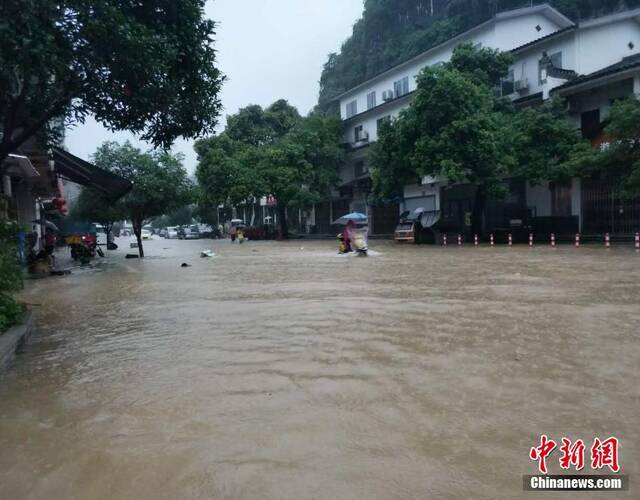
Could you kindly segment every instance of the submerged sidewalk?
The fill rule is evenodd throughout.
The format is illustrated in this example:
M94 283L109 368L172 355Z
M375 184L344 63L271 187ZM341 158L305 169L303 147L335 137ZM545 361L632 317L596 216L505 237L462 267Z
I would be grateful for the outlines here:
M15 356L28 339L34 328L33 317L31 311L27 311L21 323L10 328L5 332L0 335L0 374L10 366Z

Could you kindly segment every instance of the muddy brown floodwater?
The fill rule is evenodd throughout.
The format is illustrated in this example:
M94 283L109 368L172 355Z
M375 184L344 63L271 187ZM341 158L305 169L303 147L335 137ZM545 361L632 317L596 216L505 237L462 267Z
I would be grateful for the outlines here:
M590 499L640 496L640 257L630 248L447 248L399 246L388 242L372 242L378 254L366 259L336 256L334 242L248 243L241 246L220 242L149 241L147 260L125 261L120 250L98 269L29 283L23 297L34 304L39 328L24 352L0 380L0 498L5 499L384 499L426 498L477 499L585 498L582 493L523 493L522 476L538 470L527 455L543 433L559 441L563 435L591 443L595 437L619 437L621 472L630 475L630 492L587 494ZM219 253L214 259L199 259L199 251L211 246ZM560 471L554 454L550 471Z

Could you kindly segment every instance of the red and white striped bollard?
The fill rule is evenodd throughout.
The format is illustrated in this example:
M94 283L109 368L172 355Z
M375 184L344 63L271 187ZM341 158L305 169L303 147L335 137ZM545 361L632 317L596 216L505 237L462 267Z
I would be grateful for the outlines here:
M509 233L508 236L508 246L511 247L513 246L513 238L511 233Z
M529 236L529 246L531 249L534 245L534 237L533 233L530 233Z
M463 242L462 239L462 235L458 234L457 241L458 246L462 246Z
M635 235L635 247L636 251L640 252L640 232L636 232Z
M554 233L551 233L550 240L551 247L554 248L556 247L556 238Z
M495 242L494 235L493 233L491 234L490 235L490 246L493 247L495 246Z
M475 234L474 237L474 244L476 247L479 246L479 238L477 234Z
M611 246L611 242L610 235L611 234L607 233L605 235L605 246L606 248L610 248Z
M578 232L575 237L575 247L578 248L580 247L581 243L580 239L580 235Z
M446 233L444 234L443 235L443 246L447 247L447 237Z

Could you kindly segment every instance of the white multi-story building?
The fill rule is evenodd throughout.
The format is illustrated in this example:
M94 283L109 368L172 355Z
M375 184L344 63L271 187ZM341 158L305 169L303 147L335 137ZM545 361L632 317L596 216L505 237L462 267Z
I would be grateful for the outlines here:
M584 135L596 143L602 140L602 123L613 99L640 93L640 9L625 12L576 23L547 4L500 13L489 20L433 48L370 79L338 96L344 127L344 141L348 149L348 158L340 172L342 184L329 205L329 217L334 218L349 210L368 212L373 233L390 233L400 211L419 207L461 217L468 208L464 201L464 189L447 197L444 187L448 184L444 178L426 178L415 184L406 186L403 199L396 204L384 207L368 207L367 200L370 188L368 146L377 139L378 128L383 120L395 117L410 104L416 88L416 76L426 67L448 61L457 45L464 43L511 52L515 60L499 91L512 98L518 106L536 105L554 95L567 98L571 116ZM607 186L587 181L588 194L579 178L568 185L532 185L526 181L512 182L512 203L520 204L543 226L561 222L568 229L598 231L596 220L605 216L595 212L616 203ZM507 215L499 213L493 224L499 226ZM587 224L584 212L592 210L591 225ZM616 227L610 227L607 231L616 232ZM625 223L618 224L623 233Z

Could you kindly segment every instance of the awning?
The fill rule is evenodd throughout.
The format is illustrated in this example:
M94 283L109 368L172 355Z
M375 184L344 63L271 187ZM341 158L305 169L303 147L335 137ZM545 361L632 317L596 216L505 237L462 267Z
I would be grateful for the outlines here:
M19 173L26 178L38 177L39 173L33 165L29 158L25 156L13 154L9 154L6 161L9 166L8 173L13 173L11 172Z
M97 167L90 163L59 148L54 147L52 153L56 172L71 181L84 186L96 189L115 199L123 196L132 188L132 184L127 180L117 175Z
M581 76L551 90L550 94L563 97L597 87L610 82L634 76L640 71L640 54L636 54L631 56L625 57L619 62L589 74Z

